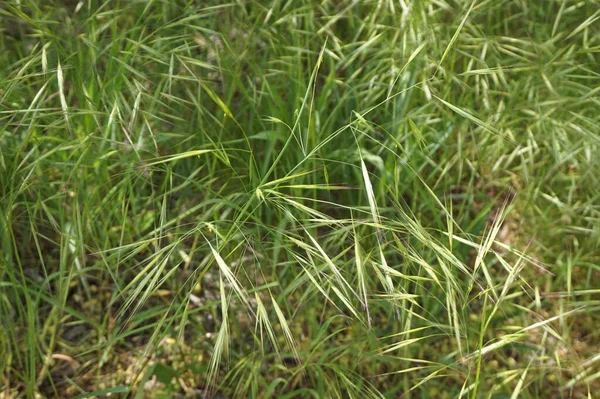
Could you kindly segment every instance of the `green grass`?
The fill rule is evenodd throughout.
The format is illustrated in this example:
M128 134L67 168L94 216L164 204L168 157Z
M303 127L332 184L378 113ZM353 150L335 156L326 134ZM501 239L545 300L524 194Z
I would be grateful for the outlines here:
M79 397L173 397L382 398L592 398L600 387L600 1L448 0L291 1L53 0L7 0L0 5L0 398Z

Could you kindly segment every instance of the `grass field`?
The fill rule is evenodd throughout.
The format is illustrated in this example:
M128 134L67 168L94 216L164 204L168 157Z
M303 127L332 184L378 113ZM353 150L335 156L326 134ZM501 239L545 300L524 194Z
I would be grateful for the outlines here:
M255 398L593 398L600 388L600 0L321 0L216 1L174 0L3 0L0 11L0 398L176 397Z

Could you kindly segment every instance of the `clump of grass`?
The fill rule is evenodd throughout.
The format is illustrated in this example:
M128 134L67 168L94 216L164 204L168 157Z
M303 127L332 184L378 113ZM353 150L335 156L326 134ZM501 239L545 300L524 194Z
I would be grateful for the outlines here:
M217 397L591 397L600 382L597 351L600 244L598 104L599 1L556 0L537 4L520 1L291 1L249 2L111 1L31 1L0 3L0 323L0 397L91 397L111 394L137 398L210 395Z

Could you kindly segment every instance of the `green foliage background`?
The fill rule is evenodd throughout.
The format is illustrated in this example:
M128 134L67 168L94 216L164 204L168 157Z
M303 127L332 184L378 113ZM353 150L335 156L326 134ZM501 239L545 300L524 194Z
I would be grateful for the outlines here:
M600 200L600 97L600 3L596 0L487 0L245 1L103 1L13 0L0 3L0 398L124 396L129 397L354 397L591 398L599 388Z

